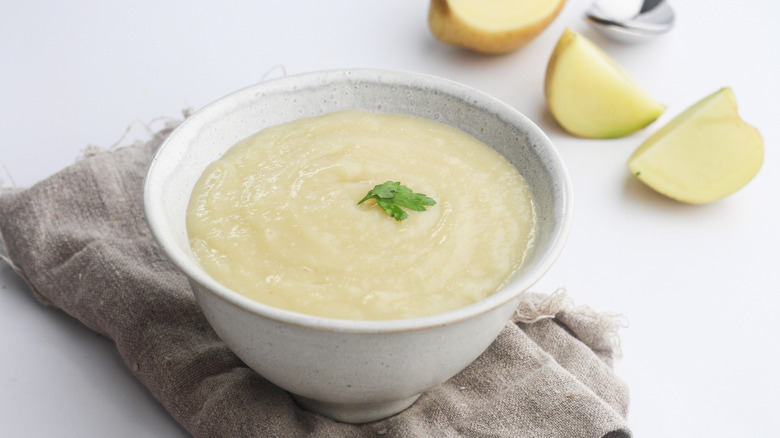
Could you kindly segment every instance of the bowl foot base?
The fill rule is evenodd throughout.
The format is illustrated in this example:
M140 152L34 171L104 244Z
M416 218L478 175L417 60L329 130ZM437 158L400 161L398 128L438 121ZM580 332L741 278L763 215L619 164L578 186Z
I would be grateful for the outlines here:
M326 402L310 399L299 395L291 394L292 396L299 405L308 410L341 422L357 424L380 420L396 414L411 406L418 399L421 394L418 394L411 397L399 400L377 403L338 403Z

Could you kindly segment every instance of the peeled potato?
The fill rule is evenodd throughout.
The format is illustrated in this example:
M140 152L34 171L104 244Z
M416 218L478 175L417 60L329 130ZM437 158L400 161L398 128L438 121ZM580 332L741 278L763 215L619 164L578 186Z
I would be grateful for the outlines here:
M742 120L738 114L736 98L731 88L726 87L704 98L680 114L647 139L629 158L627 166L641 181L660 193L682 202L697 204L713 202L739 190L757 174L762 164L764 151L762 136L756 129Z
M567 28L560 38L550 57L545 75L544 90L548 106L553 116L564 129L574 135L587 138L615 138L625 136L645 127L657 119L666 108L651 95L625 70L606 53L585 37Z
M431 0L429 12L429 26L433 35L442 42L488 54L498 54L513 51L528 43L545 29L554 19L562 9L566 0Z

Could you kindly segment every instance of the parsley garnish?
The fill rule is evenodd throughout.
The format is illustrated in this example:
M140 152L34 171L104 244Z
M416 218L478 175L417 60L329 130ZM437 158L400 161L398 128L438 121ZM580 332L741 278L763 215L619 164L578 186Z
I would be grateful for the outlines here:
M376 186L371 190L367 194L363 199L358 202L358 205L369 199L375 199L378 205L390 216L400 221L408 217L408 213L401 206L416 211L426 211L425 206L431 206L436 204L436 201L420 193L415 193L410 189L399 182L387 181L384 183Z

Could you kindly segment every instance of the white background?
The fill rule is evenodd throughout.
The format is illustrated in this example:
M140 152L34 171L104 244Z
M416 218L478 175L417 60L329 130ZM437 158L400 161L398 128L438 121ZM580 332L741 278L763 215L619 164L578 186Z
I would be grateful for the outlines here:
M533 290L550 293L563 286L577 303L623 314L630 325L621 331L624 357L616 363L616 371L630 385L632 400L629 421L637 437L698 436L767 436L780 430L778 359L780 284L780 200L779 113L780 85L780 7L775 1L738 2L691 0L673 2L678 18L674 32L638 46L613 43L593 32L581 18L589 0L570 0L554 23L526 48L504 56L483 56L443 45L429 35L426 0L278 0L205 2L165 1L3 1L0 16L0 176L6 187L26 187L72 163L89 144L108 148L148 138L147 128L161 128L160 117L179 118L184 108L196 109L230 92L269 77L295 73L343 67L371 67L410 70L441 76L476 87L516 107L549 134L569 167L576 191L576 216L569 242L555 267ZM84 437L187 436L126 369L111 344L60 311L39 305L8 266L0 265L0 437ZM691 104L723 86L733 86L743 118L760 129L766 144L765 162L758 176L737 194L711 205L692 206L669 201L641 184L624 168L627 157L648 135ZM614 57L669 108L651 127L620 140L584 140L569 136L558 127L546 109L541 87L547 59L566 25L582 32Z

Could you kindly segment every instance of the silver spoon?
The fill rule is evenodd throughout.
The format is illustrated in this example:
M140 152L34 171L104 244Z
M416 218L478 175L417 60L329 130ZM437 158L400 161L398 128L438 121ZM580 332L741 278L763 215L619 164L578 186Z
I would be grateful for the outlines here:
M585 14L585 19L600 32L613 39L623 42L635 42L642 41L667 32L672 28L675 20L674 12L665 0L597 0Z

